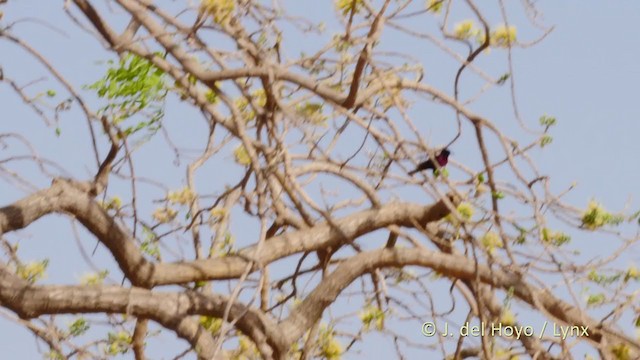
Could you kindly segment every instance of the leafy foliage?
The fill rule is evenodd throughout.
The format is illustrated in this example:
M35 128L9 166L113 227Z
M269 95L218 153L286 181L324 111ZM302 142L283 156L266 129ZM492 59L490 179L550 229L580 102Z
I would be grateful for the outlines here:
M471 20L464 20L464 21L457 23L454 28L454 33L455 37L461 40L465 40L477 35L478 29L475 28L475 23Z
M503 244L502 240L498 234L494 232L487 232L480 240L480 242L484 248L486 248L489 253L493 253L496 249L497 248L502 248Z
M208 331L213 335L218 335L223 323L222 319L212 317L204 316L200 316L199 321L200 325L202 325L204 329Z
M228 21L232 14L235 8L235 0L201 0L200 9L201 13L211 16L216 23L222 24Z
M90 327L86 319L82 317L78 318L74 322L69 325L69 334L74 337L79 336L83 334L87 331L88 331Z
M114 355L123 354L127 353L130 348L132 341L132 337L127 331L121 331L117 333L110 332L108 335L106 353L109 355Z
M49 259L45 259L41 261L33 261L26 264L18 264L16 271L17 275L23 279L31 283L34 283L39 280L46 276L46 270L49 264Z
M80 280L81 284L90 286L95 285L101 285L109 273L109 271L107 270L102 270L102 271L95 273L96 272L86 274L82 276Z
M164 72L155 66L148 60L133 54L129 53L122 57L117 64L112 61L107 62L111 66L103 78L88 86L87 88L95 91L100 98L107 99L109 103L99 111L108 115L116 125L123 123L137 114L144 113L149 120L141 120L125 127L122 133L129 135L144 129L154 132L159 129L159 122L164 115L163 106L168 90L164 78ZM157 52L154 56L161 56Z
M363 4L363 0L338 0L336 6L343 16L348 16L351 12L353 8L356 13L359 12Z
M542 232L542 240L546 243L551 244L555 246L559 246L563 245L567 243L571 240L570 236L562 232L557 231L553 231L547 228L543 228L541 232Z
M363 324L364 330L367 331L371 329L373 324L377 330L382 330L384 323L385 314L383 310L376 306L368 305L360 314L360 318Z
M608 212L597 202L592 200L590 201L587 209L584 213L582 217L582 226L590 230L594 230L602 227L606 225L617 225L624 221L624 217L620 215L614 215Z
M426 5L427 10L434 13L438 13L441 12L444 2L444 0L427 0Z
M514 44L516 40L516 28L513 26L500 25L495 28L491 34L491 45L497 47L507 48Z
M343 352L343 348L339 341L335 338L335 334L333 329L329 327L325 326L321 326L318 337L319 339L320 350L322 358L329 360L340 360Z
M234 157L236 162L241 165L248 165L251 163L251 159L245 147L241 144L234 150Z

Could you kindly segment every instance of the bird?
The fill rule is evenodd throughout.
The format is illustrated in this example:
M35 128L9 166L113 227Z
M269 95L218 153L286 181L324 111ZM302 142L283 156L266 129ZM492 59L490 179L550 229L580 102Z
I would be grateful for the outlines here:
M412 175L420 171L431 169L435 171L436 168L431 158L419 164L414 170L412 170L407 174ZM449 156L451 152L445 148L438 153L435 157L439 167L443 167L447 165Z

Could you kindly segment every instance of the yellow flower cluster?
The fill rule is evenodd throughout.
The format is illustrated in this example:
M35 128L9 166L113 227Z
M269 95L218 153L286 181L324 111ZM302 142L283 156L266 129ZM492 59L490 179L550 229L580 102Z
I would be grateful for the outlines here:
M172 203L183 205L187 205L191 203L195 197L195 195L191 189L186 187L181 190L176 192L170 191L167 196L167 200Z
M625 276L625 281L627 281L631 279L638 280L640 280L640 271L635 265L631 265L627 270Z
M363 323L364 329L366 332L370 329L372 324L375 324L375 327L378 331L383 329L385 315L384 311L376 306L368 305L360 314L360 318Z
M106 201L102 202L100 202L100 205L106 210L119 210L122 206L122 200L117 196L115 196L110 199Z
M428 10L429 11L435 13L439 13L442 9L442 5L443 7L444 0L427 0L426 7Z
M205 316L200 316L199 322L201 326L215 336L218 335L219 332L222 326L222 319L213 317Z
M589 202L587 210L583 214L582 218L582 222L583 226L590 230L594 230L599 228L605 225L617 225L625 219L623 217L614 215L608 212L597 202L593 200Z
M503 325L514 325L516 322L516 318L512 311L508 309L504 309L502 312L499 322Z
M619 343L610 347L611 351L615 357L616 360L630 360L632 359L631 354L631 348L627 345L623 343Z
M241 165L248 165L251 163L251 159L245 147L241 144L234 151L234 157L236 162Z
M316 125L326 126L326 121L327 117L322 113L323 106L319 103L308 102L303 105L297 105L296 110L301 117L308 123Z
M200 6L200 12L212 16L215 22L219 24L224 23L228 21L230 16L235 8L235 0L202 0Z
M340 360L343 352L343 348L339 341L335 339L333 330L329 329L325 327L325 328L320 329L319 339L320 345L320 350L323 358L330 360Z
M558 231L553 231L547 228L543 228L541 232L542 239L544 242L549 243L556 246L560 246L570 241L571 240L570 236Z
M498 25L491 31L490 38L490 45L494 47L506 48L512 46L516 41L516 28L513 26ZM464 20L458 23L454 26L453 35L458 39L463 40L467 40L475 36L477 42L481 44L485 42L486 36L484 30L476 26L473 20L467 19L469 20Z
M163 207L161 208L157 208L152 215L153 218L160 223L168 223L173 220L176 216L177 215L177 211L168 207Z
M346 16L350 14L354 6L355 6L355 10L356 14L360 9L362 7L363 1L363 0L338 0L336 4L337 7L341 12L343 16Z
M108 333L108 345L107 354L112 355L123 354L127 352L132 342L132 338L130 334L125 331L121 331L117 333Z
M474 213L474 209L473 205L467 202L462 202L458 205L457 210L458 214L462 219L466 221L471 220L472 217ZM455 217L451 214L450 214L444 219L454 225L459 225L458 222Z
M212 209L209 211L212 220L219 220L223 218L227 215L227 213L226 209L220 207L216 207Z
M454 34L456 38L461 39L467 39L472 37L476 35L479 30L475 28L473 20L464 20L464 21L457 23L454 28Z
M26 264L17 265L16 274L21 278L31 283L35 283L36 281L41 279L47 276L45 272L48 266L48 260L46 259L42 261L33 261Z
M235 104L239 111L242 118L247 122L253 120L256 116L256 114L249 102L245 97L241 97L235 100ZM267 98L266 94L264 89L257 89L251 93L251 97L255 106L263 108L266 106Z
M97 285L101 285L108 274L108 270L105 270L98 273L92 272L93 273L88 273L82 276L80 280L80 283L84 285L90 285L88 286Z
M487 249L489 253L493 253L493 251L497 248L502 248L503 244L502 240L499 235L494 232L487 232L481 239L481 244Z
M512 45L516 40L516 28L513 26L508 26L500 25L495 28L491 35L491 45L493 46L506 48Z

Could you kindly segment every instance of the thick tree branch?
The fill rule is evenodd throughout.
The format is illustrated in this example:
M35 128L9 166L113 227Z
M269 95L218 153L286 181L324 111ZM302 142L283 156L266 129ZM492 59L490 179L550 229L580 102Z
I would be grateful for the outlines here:
M51 188L36 193L9 206L0 209L0 233L4 233L25 227L46 214L60 212L69 213L75 217L110 250L123 272L136 286L147 287L207 280L236 278L243 274L248 263L252 261L256 264L252 271L259 269L258 264L266 264L300 252L314 251L329 247L334 248L363 235L391 225L413 227L416 223L423 225L441 219L449 213L448 207L442 200L429 207L410 203L389 203L377 209L367 210L335 220L332 225L325 222L311 228L292 232L270 238L269 242L264 244L259 254L256 246L251 246L239 251L236 255L196 261L155 264L147 261L127 231L113 220L95 201L65 181L56 181Z
M178 335L197 345L200 357L209 359L213 354L214 344L211 337L203 333L197 322L192 321L188 316L195 315L202 315L222 318L229 301L225 296L214 294L204 295L198 292L190 291L175 293L151 291L139 288L126 289L118 286L34 286L12 274L4 265L0 264L0 304L15 312L22 318L32 318L47 314L93 313L127 314L141 318L153 320L176 331ZM284 348L277 331L276 324L258 311L240 304L236 301L229 308L229 321L235 321L237 328L251 338L265 355L277 356Z
M588 327L589 336L582 338L597 345L602 343L613 344L622 342L630 347L636 356L640 355L640 346L637 342L614 330L603 326L573 306L544 291L524 282L519 276L499 270L491 269L484 265L476 266L471 259L463 256L445 254L422 249L391 249L385 248L356 255L343 262L312 291L303 302L296 307L288 318L281 323L282 333L288 343L295 341L321 317L325 309L333 303L339 294L357 278L376 269L385 267L424 266L452 278L470 280L479 277L482 282L507 291L512 288L516 297L534 307L536 302L544 306L544 311L554 316L556 321L572 325Z

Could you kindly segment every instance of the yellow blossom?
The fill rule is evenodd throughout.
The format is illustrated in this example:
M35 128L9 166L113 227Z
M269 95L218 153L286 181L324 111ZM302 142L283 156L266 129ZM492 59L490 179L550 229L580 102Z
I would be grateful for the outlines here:
M235 100L235 105L238 109L242 118L247 122L251 121L256 117L256 113L253 108L245 97L240 97ZM267 97L264 89L257 89L251 93L251 98L253 101L253 105L262 108L266 107Z
M107 201L101 202L100 205L106 210L117 210L121 208L122 206L122 201L119 196L115 196L113 197Z
M384 323L385 314L383 310L377 307L378 306L368 305L360 314L360 318L363 323L364 328L365 332L369 330L372 324L375 324L376 329L382 330Z
M195 195L191 189L186 187L181 190L176 192L170 191L167 196L167 199L172 203L176 203L181 205L185 205L190 204L195 197Z
M31 283L35 283L36 281L41 279L47 276L45 272L48 266L49 261L47 259L40 261L34 261L24 264L18 265L16 273L21 278Z
M442 9L442 5L443 7L444 0L427 0L426 7L428 10L429 11L435 13L439 13Z
M346 16L350 14L354 6L355 6L355 12L358 12L362 6L363 0L338 0L336 4L337 7L341 12L343 16Z
M513 26L508 26L500 25L495 28L491 35L491 45L498 47L502 47L505 48L511 46L516 40L516 28Z
M217 220L221 219L225 217L227 213L226 209L220 207L216 207L212 209L209 211L212 220Z
M625 281L628 281L629 279L640 280L640 271L635 265L631 265L627 270L626 274L625 275Z
M629 346L623 343L619 343L611 347L611 351L615 357L616 360L630 360L632 359L631 354L631 350Z
M80 280L81 284L90 286L93 285L101 285L108 274L108 271L105 270L98 273L93 272L84 274Z
M235 0L202 0L200 6L200 12L208 15L212 16L215 22L220 24L228 21L229 18L235 8Z
M205 316L200 316L199 321L200 325L214 336L218 334L222 326L222 319L213 317Z
M477 30L475 28L473 20L464 20L464 21L457 23L454 28L454 34L456 38L463 40L468 39L476 34Z
M505 325L514 325L516 321L516 318L512 311L508 309L504 309L502 312L499 322L504 326Z
M234 157L236 162L241 165L248 165L251 163L251 159L247 151L243 145L239 145L234 151Z
M458 214L462 219L466 221L471 219L474 213L474 206L467 202L463 202L458 205L457 210ZM453 215L454 214L449 214L446 218L447 221L455 225L459 225L456 219Z
M501 248L503 247L503 243L499 235L494 232L487 232L481 239L481 243L491 254L495 249L496 248Z
M156 209L152 215L154 219L161 223L167 223L171 221L176 217L177 213L177 211L173 209L166 207L162 207L164 208L160 208Z

